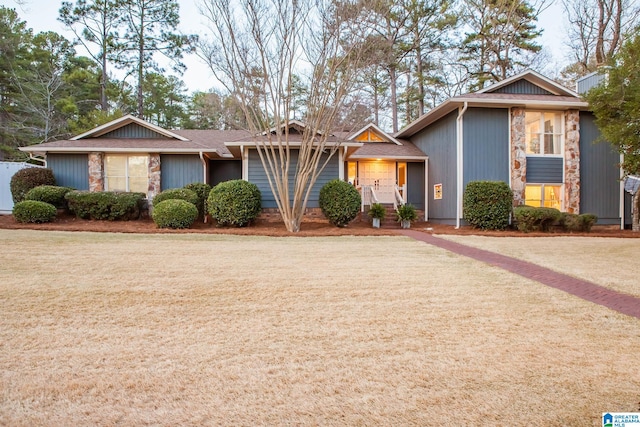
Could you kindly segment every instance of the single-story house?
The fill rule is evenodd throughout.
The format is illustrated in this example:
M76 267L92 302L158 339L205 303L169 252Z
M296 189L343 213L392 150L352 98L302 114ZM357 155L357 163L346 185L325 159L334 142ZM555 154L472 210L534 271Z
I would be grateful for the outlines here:
M620 181L619 156L608 143L596 143L599 133L587 103L576 93L533 71L529 70L479 91L451 98L391 136L372 123L355 132L335 132L328 136L328 143L340 146L314 186L308 208L317 210L319 189L329 180L337 178L348 181L361 190L366 204L376 200L382 203L411 202L428 221L460 225L463 219L462 197L466 183L476 180L500 180L509 183L514 192L514 203L554 207L568 212L597 214L601 224L630 224L630 202ZM211 185L230 179L244 179L255 183L263 193L263 208L275 209L276 205L255 145L265 135L254 135L247 131L191 130L167 130L128 115L69 139L20 148L44 161L53 171L59 184L89 191L115 190L145 192L151 200L161 190L181 187L192 182L205 182ZM288 125L293 148L300 140L303 123L292 120Z

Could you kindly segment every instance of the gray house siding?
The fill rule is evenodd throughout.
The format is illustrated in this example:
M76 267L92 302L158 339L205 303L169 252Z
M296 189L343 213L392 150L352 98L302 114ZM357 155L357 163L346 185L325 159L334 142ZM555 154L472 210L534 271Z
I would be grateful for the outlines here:
M436 222L448 222L455 221L456 213L456 124L457 112L454 111L412 137L412 142L429 157L428 164L428 198L429 220ZM442 199L434 201L433 185L442 184Z
M47 154L47 165L53 172L56 179L57 185L69 187L79 190L89 190L88 158L88 154Z
M496 90L491 93L519 94L547 95L553 95L552 93L526 80L519 80Z
M577 92L580 94L584 94L594 87L600 84L600 82L604 80L606 76L597 72L595 72L581 78L577 82Z
M425 194L424 163L420 162L409 162L407 165L407 202L413 205L418 209L422 210L425 209L425 205L424 194Z
M463 132L464 138L463 155L464 171L463 175L464 189L469 182L481 180L490 181L500 181L509 182L509 133L509 109L493 109L469 108L463 118Z
M600 133L595 123L593 114L581 111L580 116L580 156L581 160L580 165L581 182L580 195L581 199L580 208L581 213L591 213L599 216L599 224L620 224L619 210L620 194L620 184L619 177L620 171L618 165L620 159L619 155L610 144L598 141Z
M209 185L214 186L221 182L238 179L242 179L242 164L241 160L209 160Z
M132 123L127 125L120 128L114 130L103 135L102 137L107 138L156 138L154 139L162 138L166 138L166 137L152 130L134 123Z
M161 155L161 190L184 187L186 185L195 182L203 182L203 165L198 155Z
M563 183L563 173L564 163L563 158L549 157L527 157L527 166L526 179L528 183Z
M248 180L257 185L261 192L262 196L262 208L276 208L277 206L274 195L271 191L268 180L257 151L253 150L249 150L248 168ZM319 207L319 192L323 185L339 176L338 156L334 155L322 172L318 178L311 192L307 205L308 208L312 208ZM290 165L290 177L294 176L297 163L298 151L292 151L292 157ZM290 195L293 191L293 181L290 179ZM327 153L322 157L326 160Z

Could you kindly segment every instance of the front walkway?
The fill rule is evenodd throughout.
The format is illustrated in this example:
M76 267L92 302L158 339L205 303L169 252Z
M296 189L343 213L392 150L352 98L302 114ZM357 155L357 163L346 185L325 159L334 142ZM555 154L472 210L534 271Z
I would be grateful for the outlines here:
M593 283L560 273L538 265L510 257L439 238L428 233L409 229L398 230L399 233L412 238L473 259L486 263L571 294L583 299L606 307L632 317L640 318L640 298L618 292Z

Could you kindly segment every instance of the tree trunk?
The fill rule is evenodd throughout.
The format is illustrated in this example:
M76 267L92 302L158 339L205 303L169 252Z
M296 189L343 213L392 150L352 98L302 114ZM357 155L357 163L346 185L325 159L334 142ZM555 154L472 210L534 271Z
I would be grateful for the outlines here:
M391 66L389 69L390 84L391 96L392 120L392 127L393 133L398 132L398 115L397 92L397 78L395 66Z
M418 45L416 48L416 70L418 81L418 117L422 116L425 111L425 90L423 69L421 48L418 43Z

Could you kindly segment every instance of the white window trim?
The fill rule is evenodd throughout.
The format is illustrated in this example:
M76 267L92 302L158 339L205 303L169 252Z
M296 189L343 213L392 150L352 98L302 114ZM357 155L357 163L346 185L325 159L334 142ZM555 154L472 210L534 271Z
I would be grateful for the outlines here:
M526 187L531 185L532 186L541 186L541 207L544 207L544 190L545 186L549 186L560 187L560 197L559 195L560 203L560 211L563 212L565 211L564 202L564 196L565 188L564 183L545 183L527 182L525 185L525 193L526 191ZM526 195L525 197L525 205L526 203Z
M564 158L565 141L565 123L566 119L564 111L550 110L530 110L526 109L524 113L540 113L540 129L544 130L544 113L561 113L560 128L560 132L551 134L552 135L560 135L560 153L556 154L530 153L526 152L525 148L525 155L528 157L560 158ZM544 145L541 141L540 145L541 149L544 149ZM529 134L526 130L526 124L525 126L525 133L528 138ZM545 133L543 130L540 134L544 137Z
M128 161L129 157L146 157L147 161L147 181L149 178L149 168L150 156L146 153L136 153L138 154L130 153L113 153L111 154L105 154L103 162L105 163L104 172L105 184L104 186L106 191L117 191L109 189L109 178L106 172L106 160L107 156L121 156L126 158L125 167L125 182L126 192L130 192L129 162ZM144 191L145 195L148 191Z

